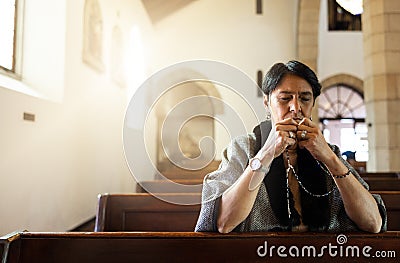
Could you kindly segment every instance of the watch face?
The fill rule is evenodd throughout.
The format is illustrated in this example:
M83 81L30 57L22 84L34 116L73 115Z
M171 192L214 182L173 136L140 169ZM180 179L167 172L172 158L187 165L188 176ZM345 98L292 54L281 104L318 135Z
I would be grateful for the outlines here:
M261 167L261 163L259 159L257 158L253 158L250 163L250 166L252 170L257 170Z

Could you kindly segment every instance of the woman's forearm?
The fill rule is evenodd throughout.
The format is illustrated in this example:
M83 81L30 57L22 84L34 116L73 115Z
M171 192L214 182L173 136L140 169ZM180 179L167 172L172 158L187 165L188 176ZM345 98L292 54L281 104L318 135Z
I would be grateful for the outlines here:
M331 162L326 164L334 177L334 179L339 190L343 201L346 213L357 226L362 230L374 233L378 233L380 231L382 224L382 219L376 202L372 195L364 187L351 172L346 177L340 177L340 175L344 175L348 172L348 168L341 162L337 156L334 156L337 158L332 158Z
M250 212L252 208L259 190L260 184L252 190L249 186L253 176L261 176L257 173L263 173L261 172L256 172L252 171L249 167L247 167L236 183L229 188L222 196L218 214L217 223L218 231L221 233L227 233L231 232L234 228L246 219Z

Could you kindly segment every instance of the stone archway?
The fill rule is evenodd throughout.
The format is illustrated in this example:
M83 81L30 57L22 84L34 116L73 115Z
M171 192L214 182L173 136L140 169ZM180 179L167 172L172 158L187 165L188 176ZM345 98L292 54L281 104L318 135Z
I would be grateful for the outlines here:
M214 156L204 156L205 153L201 151L200 144L203 138L212 138L206 142L208 143L206 148L212 149L214 145L209 145L215 138L215 121L214 116L222 112L220 105L215 105L211 97L221 99L220 95L213 83L202 81L192 81L182 83L170 88L168 91L161 95L154 107L153 115L149 117L155 119L154 123L157 130L154 134L156 143L156 158L157 168L160 172L173 170L180 171L186 168L177 164L174 160L181 164L187 161L192 163L201 158L213 159ZM199 107L202 114L188 118L188 112L199 112ZM172 129L165 129L167 121L169 127L175 127ZM198 101L192 98L200 98ZM179 106L185 102L185 106ZM189 99L191 103L186 103ZM211 150L208 154L211 155Z
M364 85L363 80L360 79L354 76L347 74L338 74L333 76L332 76L322 81L321 82L322 89L338 84L345 84L354 88L362 94L364 93Z

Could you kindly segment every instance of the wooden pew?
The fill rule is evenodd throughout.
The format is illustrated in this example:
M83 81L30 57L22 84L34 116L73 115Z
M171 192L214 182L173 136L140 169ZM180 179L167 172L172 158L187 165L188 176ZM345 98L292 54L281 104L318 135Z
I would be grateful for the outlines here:
M204 178L209 172L200 170L188 171L184 171L184 172L172 170L170 170L162 172L162 174L166 179L173 180L199 180L203 180ZM156 180L160 180L164 179L158 174L156 174L155 177Z
M148 192L153 193L201 193L202 175L198 178L195 175L193 180L192 175L175 175L177 176L170 175L172 179L168 180L164 180L160 179L154 180L142 181L138 183L136 188L136 192L140 193L144 193ZM367 182L370 187L370 191L400 191L400 178L398 173L366 173L362 175L363 179ZM185 177L190 179L177 179L175 178ZM176 185L171 182L174 182L182 185L183 186ZM187 185L191 185L193 187L184 187ZM197 184L197 187L193 186Z
M348 161L355 169L357 171L360 173L361 172L365 172L366 170L366 162L361 162L350 159L348 159Z
M371 191L371 193L375 194L379 194L382 198L385 204L386 209L388 217L388 230L392 230L399 231L400 229L400 191Z
M209 173L217 170L221 162L214 160L206 166L200 169L191 170L179 167L174 164L167 161L158 165L158 169L165 178L164 178L157 172L153 178L157 180L166 178L170 180L190 180L194 179L201 180Z
M178 205L165 202L150 194L141 193L139 194L109 194L99 195L95 226L95 232L126 231L172 231L176 232L183 231L193 231L199 214L201 197L200 194L157 194L165 198L176 198L177 201L194 204L196 205ZM400 191L371 191L371 193L380 194L385 203L388 215L388 230L400 231Z
M370 187L370 191L400 191L400 178L390 177L365 177L363 178L369 186Z
M98 200L95 228L95 232L126 231L172 231L176 232L185 231L193 231L195 227L200 210L201 194L157 194L162 200L148 193L134 193L132 194L107 194L99 195ZM168 203L163 200L171 200L176 203ZM194 204L192 205L178 205L177 203L184 204Z
M189 179L187 180L176 180L172 181L168 180L154 180L142 181L137 183L136 190L137 193L201 193L202 187L202 179ZM371 191L400 191L400 178L392 177L365 177L364 179L368 184Z
M374 177L383 178L400 178L400 172L366 172L362 173L359 173L362 178L376 178Z
M184 180L176 180L172 181L168 180L156 180L142 181L137 183L136 192L139 193L201 193L203 180L199 179Z
M113 262L117 263L128 262L286 262L306 263L319 262L377 262L381 263L390 262L398 262L400 255L400 232L388 232L381 234L349 233L341 234L313 233L249 233L235 234L199 233L156 233L152 232L136 233L98 233L94 232L86 233L37 233L23 232L0 238L0 256L3 263L33 263L38 262L42 263L55 262L59 263L84 262L106 263Z

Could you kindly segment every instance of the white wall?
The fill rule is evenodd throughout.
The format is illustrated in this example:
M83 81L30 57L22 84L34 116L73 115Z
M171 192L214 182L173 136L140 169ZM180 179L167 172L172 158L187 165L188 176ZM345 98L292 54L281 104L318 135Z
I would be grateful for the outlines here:
M36 0L24 0L24 16L23 43L22 74L23 82L46 98L54 101L61 102L63 97L64 88L65 46L65 31L60 29L66 28L66 1Z
M348 32L340 31L328 31L328 8L326 0L321 0L320 9L319 35L318 66L318 74L320 81L332 76L345 73L363 79L364 77L363 41L363 34L359 31L346 31Z
M127 100L126 95L129 88L121 88L110 79L108 67L104 73L97 72L82 62L83 1L77 0L60 1L40 0L28 0L26 7L26 34L24 52L24 76L22 84L35 92L38 96L30 96L11 90L6 87L0 87L0 175L0 236L16 230L45 231L64 231L72 228L95 215L97 195L104 192L119 192L134 191L135 183L126 166L122 146L122 128ZM117 22L128 38L131 28L140 23L150 25L139 1L120 0L116 1L101 0L101 4L105 23L104 36L105 64L109 59L111 27ZM22 120L23 112L33 113L36 117L35 123ZM53 15L43 15L40 10L53 10Z

